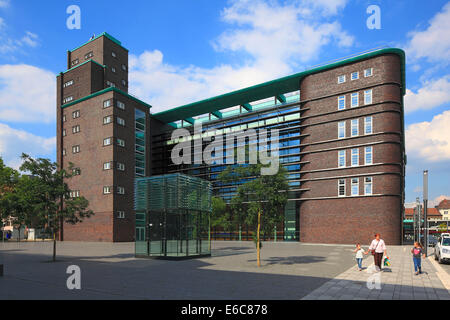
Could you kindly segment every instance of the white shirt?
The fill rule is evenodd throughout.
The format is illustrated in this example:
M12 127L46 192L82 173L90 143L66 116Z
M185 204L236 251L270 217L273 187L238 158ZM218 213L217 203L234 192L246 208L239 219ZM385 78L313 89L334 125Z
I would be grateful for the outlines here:
M356 252L356 258L363 258L363 255L364 251L362 248L360 249Z
M371 244L369 248L369 250L371 250L375 249L375 252L378 253L382 253L386 250L386 246L384 240L382 239L378 240L374 239Z

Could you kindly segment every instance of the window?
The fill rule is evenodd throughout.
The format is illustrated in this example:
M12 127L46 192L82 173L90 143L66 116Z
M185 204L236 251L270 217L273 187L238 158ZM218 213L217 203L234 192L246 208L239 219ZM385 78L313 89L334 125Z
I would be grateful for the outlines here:
M125 193L125 188L123 187L117 187L117 193L121 195L124 195Z
M66 120L66 115L63 115L62 119L64 123L65 121L66 123L67 118Z
M104 186L103 189L103 194L111 194L112 192L112 187L110 186Z
M111 71L114 73L116 73L116 68L115 67L111 67Z
M111 100L105 100L103 103L103 108L107 108L111 106Z
M127 86L127 82L124 80L122 80L122 86L126 87Z
M66 135L66 129L63 129L62 134L63 137L67 136Z
M372 195L373 193L373 181L372 177L366 177L364 180L364 189L365 195Z
M125 120L119 117L117 117L116 121L117 119L117 124L122 125L120 126L125 126Z
M351 122L351 136L354 137L359 135L359 120L357 119L352 119Z
M338 152L338 167L341 168L346 166L346 151L344 150L342 150Z
M122 65L122 69L123 71L127 71L127 66L123 64Z
M351 166L358 166L359 164L359 149L352 149L351 152Z
M365 163L366 165L370 165L373 164L373 147L371 146L365 148Z
M81 175L81 169L79 168L76 168L72 169L72 174L75 176L77 176Z
M77 126L72 127L72 133L75 134L80 132L80 125L75 125Z
M338 110L342 110L345 109L345 96L339 96L338 99Z
M78 191L71 191L69 194L71 199L72 198L79 198L80 196L80 191L76 190Z
M72 67L78 64L79 63L79 59L75 59L77 60L72 61Z
M73 154L80 153L80 147L78 144L77 146L73 146L72 149Z
M63 104L65 104L69 102L73 101L73 96L70 96L63 99Z
M63 86L65 88L69 86L73 85L74 81L72 80L65 82Z
M95 55L93 53L92 51L88 53L85 55L85 60L87 60Z
M124 103L120 101L116 101L116 105L119 109L124 110L125 110L125 105Z
M359 93L352 93L351 96L351 107L358 107L359 105Z
M105 138L103 142L103 146L108 146L112 144L112 138Z
M111 170L112 168L112 162L107 162L103 164L103 170Z
M106 81L107 86L112 87L116 87L115 83L108 81Z
M339 122L338 125L338 137L339 139L344 138L345 138L345 122Z
M125 217L125 211L118 211L117 214L117 218L120 219L124 219Z
M115 52L113 51L111 52L112 56L112 57L116 58L117 56Z
M346 77L345 75L341 75L339 76L338 77L338 84L344 83L346 81Z
M344 197L346 194L346 180L344 179L339 179L338 184L338 196L340 197Z
M365 90L364 93L364 103L365 105L370 104L372 104L372 89L368 90Z
M359 79L359 72L355 72L351 73L351 80L355 80Z
M352 178L351 181L351 195L354 196L358 196L359 194L359 179L357 178Z
M117 141L117 145L123 147L125 147L125 140L121 139L118 138Z
M364 77L369 77L373 75L373 68L367 68L369 69L365 69L364 72Z
M365 118L365 134L372 134L373 132L373 117L371 116Z
M108 124L112 122L112 116L110 115L108 116L107 116L103 118L103 123L104 125Z
M117 163L117 169L120 171L125 171L125 164L121 163Z
M62 155L65 156L66 156L67 152L66 153L66 149L63 149L62 151Z
M80 112L78 109L76 112L75 110L72 114L73 119L79 118L80 116Z

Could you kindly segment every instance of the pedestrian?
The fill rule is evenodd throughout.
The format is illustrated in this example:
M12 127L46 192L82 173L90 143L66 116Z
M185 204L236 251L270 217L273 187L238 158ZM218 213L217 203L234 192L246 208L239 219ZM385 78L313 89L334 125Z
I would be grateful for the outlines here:
M356 244L356 249L353 251L357 253L356 254L355 259L356 257L357 264L359 271L362 271L362 266L363 256L365 253L363 249L362 249L360 243Z
M383 239L382 240L379 233L377 233L376 235L375 233L375 238L372 242L366 254L368 254L370 250L371 253L374 257L374 263L378 272L382 270L381 266L382 262L383 254L387 256L387 251L385 243Z
M423 254L423 258L426 258L425 254L423 250L423 246L418 242L417 241L414 243L414 247L411 250L412 255L413 253L414 270L415 268L415 275L417 275L422 273L421 266L421 257Z

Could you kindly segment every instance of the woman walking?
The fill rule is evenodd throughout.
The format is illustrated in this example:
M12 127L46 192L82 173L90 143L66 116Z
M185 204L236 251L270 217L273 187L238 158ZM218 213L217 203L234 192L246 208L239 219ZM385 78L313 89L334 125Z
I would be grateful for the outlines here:
M370 251L374 257L374 262L377 271L381 271L381 266L382 262L383 254L387 256L387 251L385 243L383 239L382 240L379 233L377 233L376 235L375 233L375 238L372 242L366 254L370 253L368 252Z

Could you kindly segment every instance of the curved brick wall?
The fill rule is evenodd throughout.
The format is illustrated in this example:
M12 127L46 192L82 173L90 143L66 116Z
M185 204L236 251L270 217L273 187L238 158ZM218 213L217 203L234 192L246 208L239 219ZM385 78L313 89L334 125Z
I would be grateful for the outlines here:
M301 134L306 136L302 139L301 152L302 165L301 169L302 189L299 208L300 232L300 241L315 243L341 243L350 244L358 242L368 244L373 238L373 233L381 233L387 244L398 245L401 241L401 221L404 188L403 179L403 126L400 58L395 55L384 55L308 76L302 81L300 88L303 105ZM373 165L364 166L364 146L373 146ZM364 195L364 177L373 177L373 195L368 196ZM373 116L373 134L364 135L364 119L368 116ZM354 147L359 149L359 166L351 168L351 151ZM346 121L346 139L338 139L337 134L339 121ZM359 178L359 195L355 197L350 196L352 178ZM346 168L338 168L338 150L346 150ZM346 197L338 197L338 179L346 179ZM359 119L359 136L351 137L351 119ZM372 104L364 105L363 92L368 89L373 89ZM350 96L354 91L359 93L359 107L350 108ZM337 107L337 98L341 95L346 95L346 109L341 111ZM358 70L360 75L358 80L350 81L350 74ZM368 68L373 68L373 76L365 78L363 71ZM337 84L337 77L346 74L346 83Z

